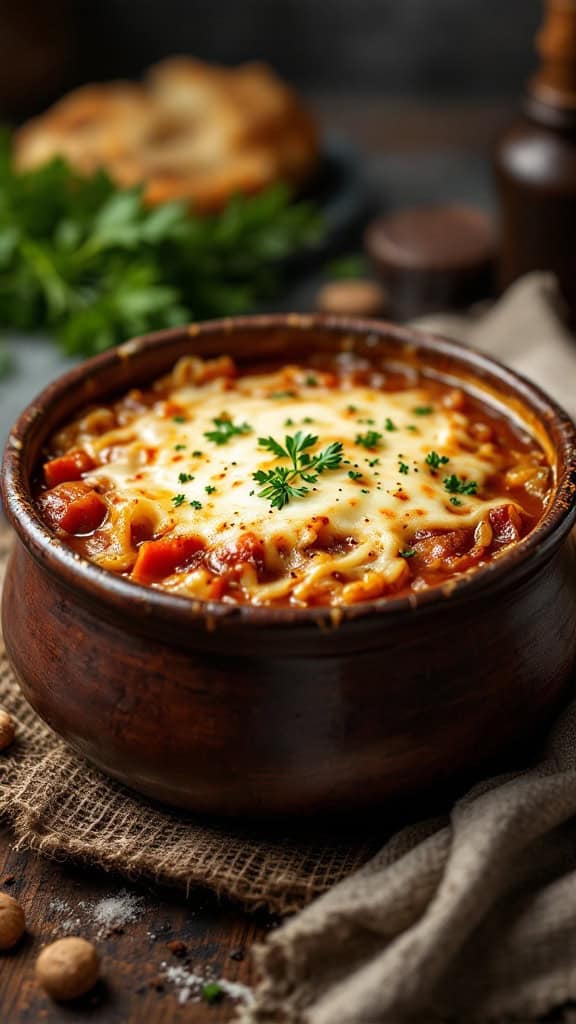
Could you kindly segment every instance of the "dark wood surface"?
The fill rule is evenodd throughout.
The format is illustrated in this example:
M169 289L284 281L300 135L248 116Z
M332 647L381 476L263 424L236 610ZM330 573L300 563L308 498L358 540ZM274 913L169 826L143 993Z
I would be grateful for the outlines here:
M180 989L164 977L162 965L181 966L204 976L214 972L214 977L251 985L254 978L249 949L276 923L266 915L247 915L202 891L192 891L187 898L183 892L131 884L113 875L56 863L27 852L16 852L12 847L12 838L6 830L0 830L0 890L17 898L25 909L28 929L23 941L11 952L0 954L0 1020L5 1024L74 1024L89 1021L93 1024L171 1024L205 1022L220 1024L234 1016L236 1001L225 996L219 1004L209 1005L194 995L185 1003L178 1002ZM90 995L65 1006L50 1001L34 980L34 963L43 944L67 933L81 935L94 941L102 957L102 981ZM124 890L142 899L140 917L117 930L102 928L90 915L99 902ZM167 944L178 940L186 944L186 956L176 956ZM72 930L70 923L77 916L81 923Z

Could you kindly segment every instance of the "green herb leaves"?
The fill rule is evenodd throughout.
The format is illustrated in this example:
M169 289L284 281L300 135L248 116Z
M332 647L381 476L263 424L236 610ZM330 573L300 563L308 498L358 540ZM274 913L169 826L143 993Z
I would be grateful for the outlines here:
M476 481L465 482L464 478L452 474L448 477L444 478L443 482L445 488L448 493L452 494L475 495L479 486Z
M235 425L224 412L218 417L211 420L215 425L215 429L204 433L204 437L208 440L218 445L225 445L234 436L244 435L252 432L252 427L246 422Z
M355 439L355 443L364 447L369 450L374 450L379 446L382 439L382 434L374 430L370 430L362 434L358 434Z
M435 470L439 468L441 464L442 465L446 464L450 461L448 457L439 455L436 451L432 450L426 456L425 461L428 466Z
M343 457L342 453L343 447L341 442L333 442L314 456L309 451L318 441L318 437L298 431L294 436L286 435L283 445L272 437L259 438L259 446L272 453L279 459L289 460L290 466L275 467L267 471L260 470L253 474L253 479L263 487L257 495L270 501L271 507L280 510L293 499L303 497L310 492L306 484L314 484L320 474L340 467Z
M53 332L67 353L90 355L135 335L197 319L243 312L274 291L282 274L281 260L314 243L322 236L322 225L312 203L292 201L288 188L279 185L253 197L232 199L220 214L199 217L191 214L184 203L173 202L151 209L144 204L140 189L119 189L104 172L83 178L59 159L30 172L18 173L12 168L8 135L0 140L0 326Z

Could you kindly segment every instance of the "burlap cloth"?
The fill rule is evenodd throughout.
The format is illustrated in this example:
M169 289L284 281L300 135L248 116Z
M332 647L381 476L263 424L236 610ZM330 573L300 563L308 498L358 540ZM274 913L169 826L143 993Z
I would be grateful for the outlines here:
M0 700L19 720L19 743L0 760L0 810L15 830L17 842L43 852L185 886L199 882L251 906L262 905L281 913L311 904L277 930L255 952L261 975L254 1007L245 1011L244 1021L301 1024L371 1024L433 1021L439 1018L467 1022L509 1019L526 1022L576 997L576 809L576 704L564 712L534 766L478 784L443 817L410 826L381 845L389 827L385 812L374 812L365 835L278 833L278 828L249 829L195 820L140 799L94 771L51 734L24 704L0 647ZM576 345L563 327L553 281L543 275L533 275L516 285L494 309L473 317L426 320L426 325L490 351L538 381L576 414ZM0 562L8 541L0 538Z

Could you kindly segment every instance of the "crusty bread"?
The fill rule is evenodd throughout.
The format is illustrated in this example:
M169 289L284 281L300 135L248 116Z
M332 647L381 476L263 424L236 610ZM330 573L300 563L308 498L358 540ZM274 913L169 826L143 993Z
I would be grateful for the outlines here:
M154 205L175 198L185 199L196 209L207 211L220 209L233 194L252 194L281 179L298 186L311 176L318 160L318 135L313 119L295 94L265 64L252 63L226 69L183 57L169 59L150 69L142 85L122 82L84 86L66 96L41 116L25 124L14 136L14 161L21 170L37 166L60 154L83 174L103 166L120 185L144 184L147 201Z

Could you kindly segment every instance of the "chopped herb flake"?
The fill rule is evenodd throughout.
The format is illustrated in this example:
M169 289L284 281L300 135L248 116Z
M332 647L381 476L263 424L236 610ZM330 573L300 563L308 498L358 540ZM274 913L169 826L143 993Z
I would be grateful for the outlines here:
M389 432L395 431L398 429L397 427L389 417L388 416L385 420L385 430Z
M455 496L451 496L449 500L452 505L456 506L460 506L463 504L461 500Z
M209 440L218 445L225 445L233 436L249 434L253 428L245 422L237 425L232 422L223 412L220 417L212 419L216 429L204 433L204 436Z
M215 492L216 491L216 487L212 485L206 485L204 489L207 494L211 494Z
M448 477L444 478L443 482L446 490L452 494L475 495L477 491L478 485L476 481L467 482L462 478L453 474Z
M184 483L190 482L194 480L194 476L191 474L183 472L179 474L178 479L181 484L186 484Z
M400 473L406 475L409 473L409 466L407 463L400 461L399 464L398 468Z
M203 507L201 502L197 500L193 500L189 502L189 503L191 507L198 510L203 508L201 507Z
M317 378L310 374L305 378L305 385L309 387L318 387L318 382Z
M182 451L186 449L186 445L184 444L177 444L174 446L174 450L177 451Z
M224 995L224 991L221 985L216 982L210 982L205 984L204 984L201 990L201 996L205 1003L213 1004L221 1001Z
M434 410L433 406L417 406L412 409L412 411L415 415L422 416L433 414Z
M436 451L432 450L426 456L425 461L427 465L434 469L438 469L440 465L446 464L450 461L448 457L439 455Z
M174 495L171 500L175 508L179 507L185 502L186 498L185 494L179 493L181 494Z
M192 452L192 456L195 457L201 457L203 454L203 452L199 450L196 450Z
M351 470L349 471L348 472L348 477L354 480L356 480L361 479L363 475L362 472L359 472Z
M416 553L415 549L406 549L403 551L399 552L399 557L407 559L412 557L416 555Z
M356 436L355 443L369 449L374 449L378 447L382 439L382 434L376 431L370 430L363 434L359 434Z
M173 422L178 423L185 423L186 421L186 417L182 415L177 415L173 416Z

